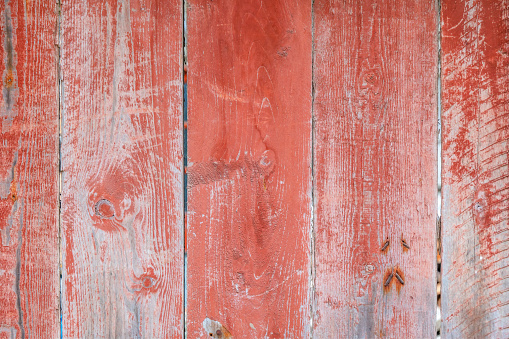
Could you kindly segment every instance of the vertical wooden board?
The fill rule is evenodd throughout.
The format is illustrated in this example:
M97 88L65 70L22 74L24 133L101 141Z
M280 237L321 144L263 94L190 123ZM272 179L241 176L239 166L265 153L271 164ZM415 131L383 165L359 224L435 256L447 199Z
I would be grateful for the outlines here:
M187 332L189 338L205 337L304 338L309 336L309 305L311 198L311 1L282 1L240 0L224 1L190 0L188 10L188 63L189 109L188 138L189 142L187 244L188 257Z
M37 0L32 2L4 1L0 4L0 63L2 91L0 97L0 249L0 338L59 338L58 205L58 102L55 36L57 20L55 3Z
M443 242L442 297L443 319L442 334L444 338L509 338L509 245L508 241L509 197L509 2L500 0L478 0L466 1L442 0L442 36L443 150L442 179L443 209L442 216Z
M132 0L62 1L61 15L63 119L63 143L62 147L63 171L62 215L63 247L63 335L67 338L101 337L180 338L183 333L183 239L182 132L182 1Z
M435 250L436 200L437 192L436 165L437 84L437 9L434 1L316 0L314 4L315 30L314 99L315 133L314 143L315 203L315 291L314 338L432 338L435 334L436 283Z

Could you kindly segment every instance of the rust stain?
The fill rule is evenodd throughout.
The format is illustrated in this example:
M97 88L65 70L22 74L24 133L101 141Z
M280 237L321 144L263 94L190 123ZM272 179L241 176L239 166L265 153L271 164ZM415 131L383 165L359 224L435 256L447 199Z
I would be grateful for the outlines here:
M389 268L384 275L383 280L383 290L386 294L387 293L391 290L393 284L397 285L396 286L396 289L399 293L401 289L402 286L404 286L405 282L403 271L397 266L395 267Z
M15 82L15 79L12 70L8 70L6 75L4 79L4 87L7 88L12 88Z
M9 200L13 203L17 201L18 198L17 193L17 184L15 178L13 178L10 185L9 194L4 198L0 198L0 200Z
M11 200L13 203L17 201L17 195L16 182L14 179L11 183L10 189L10 193L9 196Z
M394 274L392 268L389 268L384 275L383 282L383 289L385 293L388 293L390 291L393 281Z

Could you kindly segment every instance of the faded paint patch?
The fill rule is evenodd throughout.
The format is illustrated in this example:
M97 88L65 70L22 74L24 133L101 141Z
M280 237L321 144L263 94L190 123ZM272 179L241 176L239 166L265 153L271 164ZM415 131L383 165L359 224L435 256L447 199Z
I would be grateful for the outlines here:
M206 318L203 322L203 327L209 337L214 338L232 338L232 336L228 330L219 322L211 319L210 318Z

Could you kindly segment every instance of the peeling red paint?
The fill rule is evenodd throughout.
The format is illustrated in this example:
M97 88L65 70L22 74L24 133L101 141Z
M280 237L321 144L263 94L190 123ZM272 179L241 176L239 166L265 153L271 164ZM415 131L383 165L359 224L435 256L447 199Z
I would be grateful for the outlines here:
M462 1L442 0L442 45L443 65L442 69L443 107L442 118L443 136L442 192L443 196L442 237L443 244L442 269L442 305L444 318L443 327L444 337L509 337L509 302L503 286L509 275L506 270L507 234L509 179L509 114L508 78L509 60L509 6L506 2L486 0Z
M313 335L317 338L373 338L381 335L393 338L435 337L435 285L436 159L437 6L435 1L339 1L317 0L313 4L315 33L314 66L314 158L316 313L320 320L314 321ZM362 266L369 262L378 269L367 275ZM413 249L403 246L402 240ZM396 272L404 283L396 279Z
M58 261L58 110L56 62L54 46L56 17L56 4L9 1L1 1L0 6L0 69L2 73L0 100L0 262L0 338L59 338L59 282Z
M61 296L63 337L116 337L177 338L183 336L183 223L183 186L182 77L183 1L129 1L119 0L95 1L73 1L63 0L59 24L61 47L60 69L65 79L61 84L62 104L62 191L62 273L63 287Z
M309 333L309 238L311 215L311 46L311 1L297 2L248 0L222 1L189 1L188 63L189 108L188 135L189 144L187 241L188 259L188 290L187 332L190 337L205 337L202 327L203 318L219 319L234 337L283 337L294 338L307 337Z

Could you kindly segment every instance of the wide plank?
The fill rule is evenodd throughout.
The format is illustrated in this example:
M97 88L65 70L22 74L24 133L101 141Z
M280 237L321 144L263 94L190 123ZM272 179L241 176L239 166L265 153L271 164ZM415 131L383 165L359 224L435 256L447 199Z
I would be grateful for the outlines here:
M189 0L188 5L188 178L187 246L188 260L187 291L187 337L192 338L307 338L310 333L309 292L310 278L311 182L311 60L311 0L287 1L237 0L225 1Z
M62 280L63 334L65 338L180 338L183 334L183 203L182 136L182 1L135 0L79 1L63 0L61 8L61 56L63 124L62 167L63 174L62 189Z
M442 338L509 338L509 227L509 35L509 2L500 0L442 0L442 121L443 131L442 196L442 237L443 245L442 268Z
M436 298L435 234L437 185L436 156L437 111L437 8L434 0L314 0L315 41L314 62L314 101L315 135L314 139L315 271L314 338L434 338Z
M57 59L58 51L55 45L57 18L56 14L57 6L55 2L35 0L30 2L14 1L2 1L0 5L0 63L2 92L0 96L0 255L0 338L59 338L59 274L58 177L58 120Z

